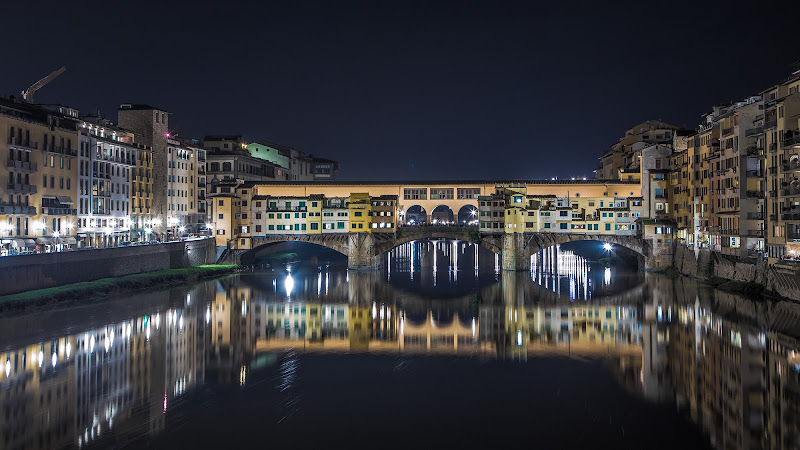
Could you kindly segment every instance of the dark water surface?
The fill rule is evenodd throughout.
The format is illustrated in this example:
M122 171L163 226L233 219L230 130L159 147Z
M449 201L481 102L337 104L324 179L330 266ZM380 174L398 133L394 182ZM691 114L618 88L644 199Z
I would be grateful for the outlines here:
M500 273L495 257L460 241L410 243L393 250L381 272L349 272L337 262L273 264L273 268L165 291L148 292L117 299L103 305L0 319L0 448L206 448L272 446L339 448L360 446L445 448L512 445L549 448L702 448L712 445L729 448L793 448L797 443L800 406L797 305L759 302L700 286L688 279L672 279L589 262L568 251L540 256L530 273Z

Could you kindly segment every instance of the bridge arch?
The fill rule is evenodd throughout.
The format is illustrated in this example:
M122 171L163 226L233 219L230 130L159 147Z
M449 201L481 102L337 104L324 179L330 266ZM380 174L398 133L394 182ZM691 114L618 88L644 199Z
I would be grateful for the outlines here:
M457 225L476 225L478 220L478 208L472 205L463 205L459 210L457 214Z
M412 225L424 223L428 223L428 214L424 207L420 205L416 204L410 206L405 210L404 215L404 220L406 225Z
M291 242L303 242L321 247L331 249L347 257L348 255L346 244L347 238L347 234L342 234L340 239L318 239L320 240L307 239L311 236L295 235L282 235L272 236L265 238L257 238L253 239L253 247L240 253L239 258L240 264L247 265L255 264L257 256L261 251L282 243ZM341 245L343 240L346 245Z
M452 208L446 205L437 205L431 213L431 224L449 224L453 223L455 218Z

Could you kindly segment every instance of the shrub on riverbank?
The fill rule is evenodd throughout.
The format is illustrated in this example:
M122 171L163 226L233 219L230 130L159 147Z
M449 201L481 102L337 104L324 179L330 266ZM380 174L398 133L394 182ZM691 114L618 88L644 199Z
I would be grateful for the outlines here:
M111 294L120 294L147 288L164 287L175 284L182 284L232 273L240 271L238 265L205 265L186 268L161 270L112 278L105 278L92 281L75 283L56 287L35 290L0 297L0 312L26 310L40 307L99 301Z

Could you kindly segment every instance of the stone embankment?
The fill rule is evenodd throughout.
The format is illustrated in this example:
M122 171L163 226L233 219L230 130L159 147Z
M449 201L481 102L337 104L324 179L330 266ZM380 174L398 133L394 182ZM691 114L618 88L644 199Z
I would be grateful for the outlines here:
M214 239L199 239L159 244L101 249L82 250L63 252L4 257L0 258L0 295L7 295L75 283L161 270L184 268L214 263L215 250Z
M784 272L765 264L759 266L749 263L733 261L724 256L706 249L695 250L678 245L674 253L674 266L679 274L708 281L724 289L741 291L747 293L761 293L768 295L776 296L800 302L800 276L794 273Z

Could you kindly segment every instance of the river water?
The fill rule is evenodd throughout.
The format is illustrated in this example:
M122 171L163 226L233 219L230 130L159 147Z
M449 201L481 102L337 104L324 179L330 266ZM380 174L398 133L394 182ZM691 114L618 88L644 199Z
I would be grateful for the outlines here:
M530 273L501 273L496 257L468 243L441 240L409 243L389 253L383 271L349 273L342 261L271 261L271 268L177 288L115 298L106 304L0 319L0 448L163 448L291 445L301 448L359 446L449 448L513 444L548 448L605 447L628 448L720 447L731 448L793 448L798 440L800 348L800 308L794 304L757 301L705 287L685 278L674 279L591 262L564 248L540 255Z

